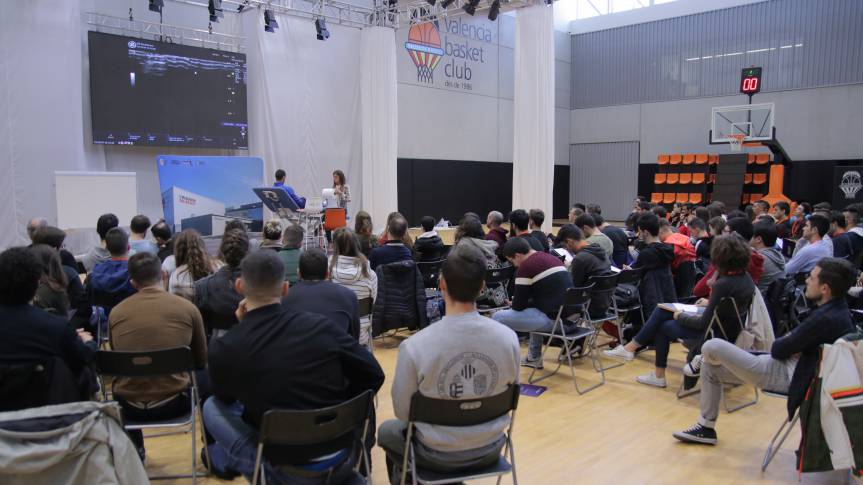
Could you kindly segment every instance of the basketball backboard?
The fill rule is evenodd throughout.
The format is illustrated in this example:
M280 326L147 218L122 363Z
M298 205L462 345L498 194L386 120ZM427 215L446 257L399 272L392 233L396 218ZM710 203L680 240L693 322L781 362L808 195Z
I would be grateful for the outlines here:
M774 103L763 103L734 106L712 107L710 140L710 144L717 144L730 143L736 135L744 135L743 143L774 140Z

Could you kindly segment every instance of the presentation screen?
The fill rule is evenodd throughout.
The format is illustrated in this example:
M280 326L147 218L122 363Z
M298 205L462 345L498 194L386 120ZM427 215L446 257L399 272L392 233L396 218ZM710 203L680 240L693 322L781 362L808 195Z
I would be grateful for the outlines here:
M111 145L196 147L203 148L248 149L246 85L247 77L245 54L222 51L90 31L88 35L93 143Z

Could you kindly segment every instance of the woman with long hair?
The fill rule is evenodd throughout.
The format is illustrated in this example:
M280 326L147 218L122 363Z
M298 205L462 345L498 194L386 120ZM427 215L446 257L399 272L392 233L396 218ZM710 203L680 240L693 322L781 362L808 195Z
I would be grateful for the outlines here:
M499 267L500 261L497 255L498 243L492 240L486 240L482 229L482 225L480 221L474 217L466 216L461 221L456 231L455 238L455 247L464 246L471 246L479 249L486 258L487 266L490 269Z
M396 217L400 217L406 219L400 212L391 212L387 218L386 229L382 233L378 240L378 244L377 245L381 246L387 243L389 235L389 228L390 224ZM413 241L408 231L406 231L401 241L408 249L413 250Z
M334 194L339 208L347 208L347 204L351 201L350 190L346 182L346 178L344 172L340 170L335 170L333 173L333 184Z
M377 276L370 268L368 260L360 249L360 243L353 231L348 228L338 228L333 235L333 253L329 267L331 278L334 282L346 287L354 292L357 296L358 300L370 297L374 300L377 296Z
M249 252L249 240L246 232L239 229L232 229L223 234L219 250L219 258L226 264L212 275L196 282L194 288L194 303L200 310L208 335L214 334L219 335L237 323L235 312L239 303L243 298L235 289L236 280L240 277L240 264L242 260Z
M361 252L367 257L370 255L372 249L377 246L376 241L373 235L373 225L371 217L366 211L361 211L356 214L354 231L360 245Z
M194 294L194 283L199 280L212 274L223 265L207 253L205 244L200 234L195 229L188 229L176 234L174 244L174 253L176 269L169 278L168 288L169 292L183 297L189 300L193 300Z
M44 244L35 244L29 248L30 252L36 256L42 266L42 274L36 294L33 301L34 306L41 308L50 313L57 314L65 319L69 317L70 304L66 290L68 283L67 277L62 268L59 255L53 248Z

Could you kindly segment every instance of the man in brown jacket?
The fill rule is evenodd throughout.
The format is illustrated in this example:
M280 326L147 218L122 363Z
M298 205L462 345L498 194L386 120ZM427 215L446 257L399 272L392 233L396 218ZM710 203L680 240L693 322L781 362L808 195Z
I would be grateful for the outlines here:
M112 310L109 320L112 349L118 351L148 351L187 346L192 349L193 357L197 368L204 368L207 360L206 342L201 314L193 304L183 298L167 293L163 285L160 260L155 255L148 253L138 253L130 258L128 264L130 279L137 292L124 300ZM126 419L135 421L164 420L182 415L190 410L189 378L185 374L150 378L117 378L113 387L114 396L123 408ZM140 431L130 431L130 436L135 443L143 461L144 457L143 437Z

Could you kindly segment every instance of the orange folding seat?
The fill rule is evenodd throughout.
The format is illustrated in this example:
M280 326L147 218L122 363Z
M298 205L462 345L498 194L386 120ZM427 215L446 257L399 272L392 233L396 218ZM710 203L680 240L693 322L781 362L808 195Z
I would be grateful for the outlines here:
M770 160L770 154L768 153L761 153L756 155L755 162L756 164L761 165L768 164Z
M744 176L744 184L751 184L753 179L753 174L749 173L746 173Z
M657 184L662 184L666 183L667 178L667 174L665 173L656 173L654 179L654 183Z
M671 204L675 202L676 198L676 194L674 193L664 193L663 203L667 204Z
M669 163L669 155L665 154L661 154L657 156L657 163L660 165L664 165Z
M691 203L698 204L702 202L702 194L700 193L691 193L689 197L689 202Z
M719 160L718 154L709 154L708 160L710 165L714 165L718 164Z
M756 184L765 184L767 181L767 174L762 173L758 173L753 175L753 183Z
M676 173L669 173L667 177L667 183L670 184L674 184L678 183L680 176L680 174Z
M679 203L685 203L689 202L689 200L688 193L677 193L676 196L676 202Z
M704 184L706 179L706 175L703 173L694 173L692 177L692 183L695 184Z
M669 163L672 165L677 165L681 163L682 162L682 158L681 154L671 154L670 157Z
M663 203L662 202L663 198L663 194L661 193L652 193L651 196L651 202L655 204Z
M695 155L693 154L684 154L682 160L682 164L686 165L690 165L694 163L695 159Z
M692 173L682 173L681 175L680 173L679 183L682 184L688 184L692 183Z
M695 164L698 165L702 165L708 163L708 155L706 154L696 154L695 157Z
M747 164L750 165L755 163L755 154L752 153L748 153L747 156Z

